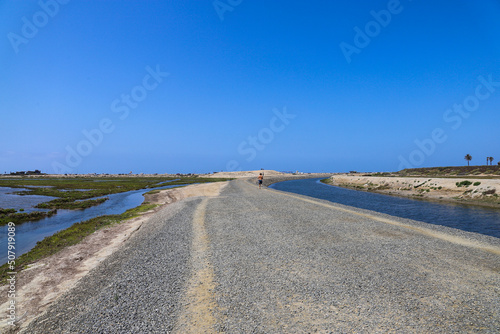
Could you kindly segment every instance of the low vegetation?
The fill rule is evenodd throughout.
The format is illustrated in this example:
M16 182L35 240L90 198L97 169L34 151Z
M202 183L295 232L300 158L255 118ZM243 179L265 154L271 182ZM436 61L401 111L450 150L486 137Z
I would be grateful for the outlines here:
M57 209L68 209L72 210L81 209L85 209L102 203L109 198L96 198L112 194L136 190L162 187L168 185L184 185L211 182L226 181L229 179L215 178L202 178L195 176L189 177L89 177L39 178L29 177L0 179L0 187L8 187L21 189L15 194L22 195L35 195L55 197L53 200L39 204L36 208L53 209L47 212L17 213L10 212L8 215L0 215L0 225L5 224L11 221L17 224L22 222L39 220L51 215L55 214Z
M110 198L105 197L96 199L80 201L74 201L70 199L64 198L59 198L51 201L38 204L35 208L56 209L67 209L71 210L80 209L84 209L101 204Z
M463 177L465 176L473 178L498 178L500 175L500 165L496 166L490 165L485 165L483 166L460 166L438 167L419 168L405 169L397 172L387 173L389 172L367 173L358 173L356 174L362 176L391 177Z
M64 248L78 243L87 236L104 227L119 223L125 220L133 218L144 212L154 209L157 205L145 203L135 208L129 210L119 215L109 215L98 217L85 221L74 224L70 227L40 241L36 245L33 249L17 258L15 261L16 265L14 270L9 269L7 264L0 266L0 281L3 285L6 282L7 272L12 271L16 272L26 268L30 264L36 261L47 257L56 253Z
M496 193L496 189L490 189L485 191L484 190L483 195L494 195L495 197L499 197L498 196Z
M43 211L36 211L28 213L18 212L14 209L0 209L0 226L6 225L10 222L17 224L29 221L34 221L46 218L51 216L57 213L57 210Z
M203 178L194 176L188 177L87 177L43 178L36 178L32 177L0 179L0 187L24 188L29 190L19 192L20 195L36 195L51 196L61 198L69 198L79 200L102 196L110 194L142 189L149 188L155 188L170 185L180 185L209 182L226 181L229 179L217 178Z
M162 177L113 177L85 178L85 177L53 179L22 178L0 179L0 186L7 187L29 189L20 191L20 195L40 195L57 197L56 199L39 205L41 208L80 209L104 202L108 198L88 199L94 197L134 190L151 188L153 193L159 190L153 189L168 185L175 185L179 186L200 183L227 181L227 178L201 178L192 176L183 178L173 177L168 178ZM78 243L87 236L104 227L119 223L137 216L144 212L154 209L157 205L146 202L119 215L105 215L74 224L70 227L44 239L38 242L32 250L18 257L14 270L9 269L7 264L0 266L0 283L5 284L8 271L20 271L36 261L47 257L56 253L64 248ZM18 223L24 221L42 219L38 215L52 215L56 213L56 209L45 212L18 213L16 209L0 209L0 226L3 218L7 218L5 224L11 221Z
M459 187L467 187L472 184L472 182L467 180L463 180L465 181L457 182L456 181L456 186Z
M483 166L462 166L440 167L418 168L409 169L405 169L395 173L392 173L392 176L404 177L409 176L418 176L441 177L457 177L466 176L479 178L478 174L485 178L492 177L498 178L500 175L500 166L485 165Z

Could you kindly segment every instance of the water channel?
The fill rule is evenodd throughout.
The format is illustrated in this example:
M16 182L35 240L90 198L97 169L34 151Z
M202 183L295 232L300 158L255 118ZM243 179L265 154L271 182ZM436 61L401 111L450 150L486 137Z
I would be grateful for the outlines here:
M270 186L275 189L304 195L350 206L379 212L399 217L411 219L428 223L446 226L466 231L479 233L500 238L500 210L477 207L469 205L449 204L386 195L343 188L324 184L318 179L302 179L276 183Z
M56 215L44 219L31 222L26 222L16 225L16 258L32 249L38 241L59 231L67 228L76 223L100 216L105 215L120 214L129 209L139 206L144 200L143 194L153 189L149 188L108 195L109 199L100 205L81 210L63 210L59 209ZM24 208L26 213L35 210L30 206L53 199L52 197L31 195L21 196L11 193L23 190L18 188L10 188L0 187L0 201L4 208ZM0 227L0 265L7 263L7 225ZM174 187L178 187L178 185L156 187L155 189L165 189Z

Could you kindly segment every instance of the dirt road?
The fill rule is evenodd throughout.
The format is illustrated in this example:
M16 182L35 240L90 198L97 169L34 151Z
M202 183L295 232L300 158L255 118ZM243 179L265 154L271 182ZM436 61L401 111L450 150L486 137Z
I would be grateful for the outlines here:
M260 190L252 183L242 180L230 181L218 197L193 197L169 205L160 211L116 252L82 279L76 287L60 299L26 329L26 333L204 333L226 332L231 333L380 332L499 332L500 326L500 239L403 219L265 188Z

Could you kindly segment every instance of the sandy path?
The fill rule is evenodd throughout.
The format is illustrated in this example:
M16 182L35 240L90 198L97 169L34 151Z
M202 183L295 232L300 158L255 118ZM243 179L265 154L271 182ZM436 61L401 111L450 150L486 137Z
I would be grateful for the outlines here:
M75 286L77 282L91 270L118 249L150 218L165 205L193 196L205 196L210 197L217 196L228 182L218 182L214 183L191 185L186 187L162 190L158 193L145 196L145 202L161 205L155 209L146 212L140 216L112 226L102 229L87 237L79 244L68 247L60 252L33 264L28 268L16 274L16 315L18 320L19 328L24 328L36 317L41 314L61 295ZM0 289L0 309L6 310L9 302L7 294L8 287L3 285ZM2 332L9 327L6 317L2 317L0 324L0 331Z

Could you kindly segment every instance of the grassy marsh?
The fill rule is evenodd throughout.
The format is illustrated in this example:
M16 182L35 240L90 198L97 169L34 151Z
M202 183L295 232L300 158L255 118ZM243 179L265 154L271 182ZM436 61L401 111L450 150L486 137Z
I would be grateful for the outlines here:
M130 209L119 215L107 215L98 217L74 224L70 227L64 230L60 231L49 237L44 238L42 241L37 242L36 246L28 252L18 257L15 261L16 265L14 270L9 269L8 264L0 265L0 284L5 284L8 277L7 272L12 271L18 272L24 269L30 264L54 254L66 247L77 244L87 236L104 227L119 223L122 221L133 218L144 212L153 209L158 205L146 203L134 208Z
M57 210L53 209L49 211L45 212L39 211L29 212L31 213L18 212L14 209L0 209L0 226L6 225L10 222L13 222L17 224L24 222L30 221L34 221L49 217L57 213Z
M174 177L142 177L115 177L105 178L101 177L95 178L70 178L54 179L46 178L42 179L30 178L0 179L0 186L16 188L30 188L22 193L26 195L43 195L57 197L57 199L41 204L46 207L68 208L72 206L76 209L82 206L95 204L85 199L134 190L151 188L150 193L160 191L155 188L167 185L176 185L180 186L198 183L218 182L230 180L223 178L200 178L195 176L182 178ZM154 209L157 205L146 202L119 215L105 215L74 224L70 227L60 231L38 242L35 247L15 260L16 264L14 271L20 271L36 261L47 257L56 253L64 248L78 243L87 236L104 227L119 223L125 220L133 218L144 212ZM0 267L0 284L6 284L7 272L11 271L6 263ZM0 209L0 213L11 214L17 214L14 209ZM103 198L95 201L107 200ZM163 183L172 180L171 182Z
M0 226L6 224L11 221L17 224L29 221L39 220L55 214L57 209L68 209L72 210L83 209L103 203L107 198L94 199L100 197L112 194L136 190L161 187L167 185L183 185L210 182L225 181L228 179L202 178L194 176L190 177L86 177L62 178L42 177L38 178L32 177L25 177L0 179L0 187L8 187L28 190L20 190L15 194L22 195L36 195L57 197L50 201L42 203L35 207L53 210L47 212L19 213L11 212L7 214L0 214Z

